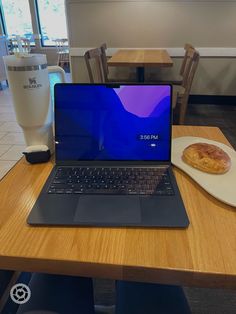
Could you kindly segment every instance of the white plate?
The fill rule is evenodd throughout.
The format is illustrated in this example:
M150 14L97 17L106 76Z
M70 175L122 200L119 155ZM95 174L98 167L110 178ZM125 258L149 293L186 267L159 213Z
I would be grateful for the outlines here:
M236 153L233 149L226 145L221 143L203 138L195 137L180 137L172 140L172 164L184 171L204 189L210 194L219 200L229 205L236 206ZM213 144L221 148L230 156L231 160L231 168L227 173L223 174L210 174L206 173L194 168L187 164L182 161L182 154L184 149L189 145L199 142Z

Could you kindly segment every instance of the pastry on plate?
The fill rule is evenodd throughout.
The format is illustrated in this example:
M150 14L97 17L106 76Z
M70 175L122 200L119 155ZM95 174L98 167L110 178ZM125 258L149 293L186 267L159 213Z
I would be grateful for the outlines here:
M204 143L196 143L190 145L184 149L182 157L183 161L191 166L200 170L204 172L215 174L221 174L225 173L230 169L231 165L231 160L227 153L219 147L215 145Z

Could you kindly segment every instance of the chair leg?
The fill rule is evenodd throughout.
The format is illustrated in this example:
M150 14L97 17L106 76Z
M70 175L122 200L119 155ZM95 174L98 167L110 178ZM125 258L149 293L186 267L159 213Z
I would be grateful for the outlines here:
M186 113L188 104L188 98L183 98L180 105L179 114L179 124L181 124L179 125L184 124L185 120Z
M60 66L60 55L58 55L57 61L57 65Z

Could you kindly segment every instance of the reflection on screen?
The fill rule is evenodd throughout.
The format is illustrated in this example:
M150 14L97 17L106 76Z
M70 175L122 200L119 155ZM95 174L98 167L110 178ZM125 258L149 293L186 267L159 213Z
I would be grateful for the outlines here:
M170 144L171 90L171 86L139 85L130 85L120 86L116 88L107 85L57 84L55 88L55 114L56 136L56 156L57 160L131 160L144 161L152 160L161 161L168 161L170 158Z

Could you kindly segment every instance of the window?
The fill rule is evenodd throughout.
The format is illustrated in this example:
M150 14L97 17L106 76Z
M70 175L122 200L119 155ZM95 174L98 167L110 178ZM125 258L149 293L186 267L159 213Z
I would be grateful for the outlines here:
M51 46L49 45L55 46L54 40L58 38L67 38L67 30L65 13L65 9L64 0L37 0L38 8L38 13L39 21L41 32L41 37L43 46Z
M31 13L33 16L34 28L35 32L39 27L39 31L41 38L41 42L43 46L55 46L55 39L67 38L67 29L65 13L65 7L64 0L36 0L31 2L31 0L0 0L0 28L10 37L14 37L17 35L28 38L34 45L33 31ZM29 4L29 3L31 3L31 8Z
M34 42L31 18L30 10L29 6L29 2L25 0L0 0L0 1L2 5L2 10L3 20L5 23L4 27L8 36L10 37L18 35L28 38L31 42Z

